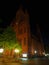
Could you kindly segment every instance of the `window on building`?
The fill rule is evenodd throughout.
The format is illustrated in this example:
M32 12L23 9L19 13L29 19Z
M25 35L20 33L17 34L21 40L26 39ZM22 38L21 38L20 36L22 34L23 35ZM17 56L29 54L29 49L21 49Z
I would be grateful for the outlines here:
M28 44L30 47L30 39L28 37Z
M22 40L23 39L19 39L19 42L21 46Z
M18 34L22 34L23 32L22 28L19 27L18 30Z
M26 45L26 38L24 38L24 45Z
M26 31L26 27L24 27L24 34Z
M24 16L21 15L20 18L20 22L24 20Z

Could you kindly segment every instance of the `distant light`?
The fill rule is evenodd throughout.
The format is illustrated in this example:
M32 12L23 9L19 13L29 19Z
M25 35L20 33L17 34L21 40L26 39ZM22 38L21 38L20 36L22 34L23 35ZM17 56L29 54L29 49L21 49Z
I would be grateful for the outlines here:
M21 60L25 60L25 61L29 59L27 58L21 58Z
M23 57L27 57L27 54L22 54Z
M2 48L0 48L0 53L3 53L4 49Z
M45 53L45 56L49 56L48 52L46 55Z
M46 53L45 56L47 56Z
M19 53L19 50L17 49L15 49L14 52Z
M34 53L36 54L37 52L35 49Z

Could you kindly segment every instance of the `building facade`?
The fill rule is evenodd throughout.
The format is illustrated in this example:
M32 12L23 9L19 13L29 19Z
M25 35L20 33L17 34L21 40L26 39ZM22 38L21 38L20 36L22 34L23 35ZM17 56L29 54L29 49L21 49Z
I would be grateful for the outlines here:
M24 12L23 9L20 7L17 12L16 15L16 16L13 22L12 21L12 25L16 33L17 40L18 40L20 45L22 45L22 53L25 53L33 55L36 53L38 53L38 55L42 55L44 51L44 47L42 43L38 41L36 37L35 36L31 37L31 34L29 20L29 15L26 9Z

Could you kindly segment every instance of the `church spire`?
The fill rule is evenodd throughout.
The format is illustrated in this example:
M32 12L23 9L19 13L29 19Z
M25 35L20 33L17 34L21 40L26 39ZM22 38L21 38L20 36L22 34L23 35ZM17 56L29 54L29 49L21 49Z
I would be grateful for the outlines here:
M21 4L20 3L19 10L22 10L23 9L23 5Z
M40 41L43 43L42 37L40 29L39 24L36 24L37 31L37 35Z

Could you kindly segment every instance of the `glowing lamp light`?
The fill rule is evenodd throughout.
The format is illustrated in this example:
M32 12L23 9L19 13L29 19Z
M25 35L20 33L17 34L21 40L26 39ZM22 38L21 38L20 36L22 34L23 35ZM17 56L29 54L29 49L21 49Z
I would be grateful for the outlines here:
M19 50L17 49L15 49L14 52L19 53Z
M22 54L23 57L27 57L27 54Z
M47 56L47 54L44 55Z
M35 49L34 53L36 54L37 52Z
M46 55L45 53L45 56L49 56L48 52Z
M0 50L0 53L3 53L4 49L2 47Z

